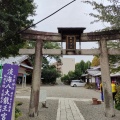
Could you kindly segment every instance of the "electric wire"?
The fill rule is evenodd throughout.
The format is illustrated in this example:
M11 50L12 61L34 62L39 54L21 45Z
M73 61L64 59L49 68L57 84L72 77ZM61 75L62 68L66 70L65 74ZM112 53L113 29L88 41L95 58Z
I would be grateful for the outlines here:
M72 3L76 1L77 0L74 0L70 2L62 7L51 14L41 20L36 23L31 25L32 26L29 26L23 30L17 33L21 33L25 31L31 27L32 27L43 21L52 16L63 9L64 8L71 4Z
M17 32L12 36L8 38L3 40L4 41L8 40L9 38L12 42L12 38L16 36L14 35L20 34L24 32L30 28L35 26L45 20L57 13L63 9L71 4L77 0L74 0L70 2L65 5L54 12L41 20L37 22L36 23L29 26L22 30ZM13 45L13 42L12 43ZM7 48L8 50L8 47Z

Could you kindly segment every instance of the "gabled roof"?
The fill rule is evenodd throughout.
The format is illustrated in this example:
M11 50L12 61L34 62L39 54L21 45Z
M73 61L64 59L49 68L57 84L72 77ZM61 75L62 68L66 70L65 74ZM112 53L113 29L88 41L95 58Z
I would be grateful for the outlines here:
M29 56L27 55L22 55L14 57L4 58L0 59L0 64L4 65L6 63L10 64L14 64L14 63L18 65L18 66L22 66L26 68L33 69L33 67L26 65L22 63L23 61L29 58Z
M4 65L6 63L11 64L16 63L18 65L23 61L27 59L28 59L29 56L27 55L21 55L19 56L14 57L4 58L0 59L0 64Z
M96 74L100 73L100 71L96 69L88 69L87 72L89 75L95 76Z
M22 63L22 64L19 65L22 66L26 68L32 69L34 68L27 65Z
M120 76L120 72L115 72L117 73L111 73L110 76L113 77Z

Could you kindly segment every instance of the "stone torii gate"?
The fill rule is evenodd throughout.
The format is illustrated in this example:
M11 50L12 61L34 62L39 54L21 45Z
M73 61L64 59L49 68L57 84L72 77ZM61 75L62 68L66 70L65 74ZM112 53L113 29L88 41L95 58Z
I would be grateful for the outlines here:
M104 98L105 116L110 117L111 117L115 116L114 107L111 89L111 84L110 75L108 58L108 54L111 55L120 55L120 50L118 49L107 49L107 40L115 40L120 39L120 33L118 30L114 30L102 32L95 32L87 33L83 33L83 30L86 28L58 28L59 33L55 33L45 32L30 30L25 31L22 35L23 38L28 40L32 40L36 41L36 44L35 49L21 49L19 50L19 54L35 54L35 62L33 71L32 82L31 94L30 101L29 115L32 116L36 116L38 115L39 97L40 87L41 75L41 71L42 55L87 55L100 55L101 74L103 86ZM66 42L66 49L42 49L42 44L44 41L59 42ZM92 42L94 41L98 42L100 47L97 49L76 49L76 42Z

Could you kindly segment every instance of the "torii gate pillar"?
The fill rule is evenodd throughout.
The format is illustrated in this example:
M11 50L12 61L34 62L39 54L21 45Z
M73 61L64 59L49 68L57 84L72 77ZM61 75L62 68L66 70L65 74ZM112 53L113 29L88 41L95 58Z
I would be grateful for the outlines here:
M103 86L104 100L105 112L105 116L108 117L113 117L115 116L114 107L112 94L111 89L111 81L110 77L109 64L108 57L107 44L105 39L102 39L100 42L100 47L101 51L100 58L101 72L102 82Z
M39 103L39 93L40 89L41 75L41 70L42 56L42 40L38 40L40 39L36 40L35 53L35 60L33 72L32 79L32 85L31 92L30 101L29 112L29 116L33 117L38 115Z

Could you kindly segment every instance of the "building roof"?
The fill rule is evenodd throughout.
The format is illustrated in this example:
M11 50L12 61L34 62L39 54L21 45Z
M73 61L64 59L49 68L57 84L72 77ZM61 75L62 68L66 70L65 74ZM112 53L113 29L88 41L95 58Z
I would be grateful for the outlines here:
M101 71L94 69L88 69L87 72L89 73L81 75L83 76L87 76L88 74L94 76L101 76ZM110 75L111 77L115 77L120 76L120 72L115 72L117 73L111 73Z
M21 55L19 56L14 57L4 58L0 59L0 64L4 65L4 64L8 63L9 64L17 64L18 66L22 66L26 68L33 69L33 67L27 65L22 63L23 61L29 58L29 56L27 55Z
M62 34L63 35L81 35L79 34L83 33L83 31L87 28L81 27L74 27L76 28L69 27L71 28L67 27L60 27L62 28L58 28L58 32Z
M100 71L95 69L88 69L87 72L88 74L94 76L99 73L100 73Z

